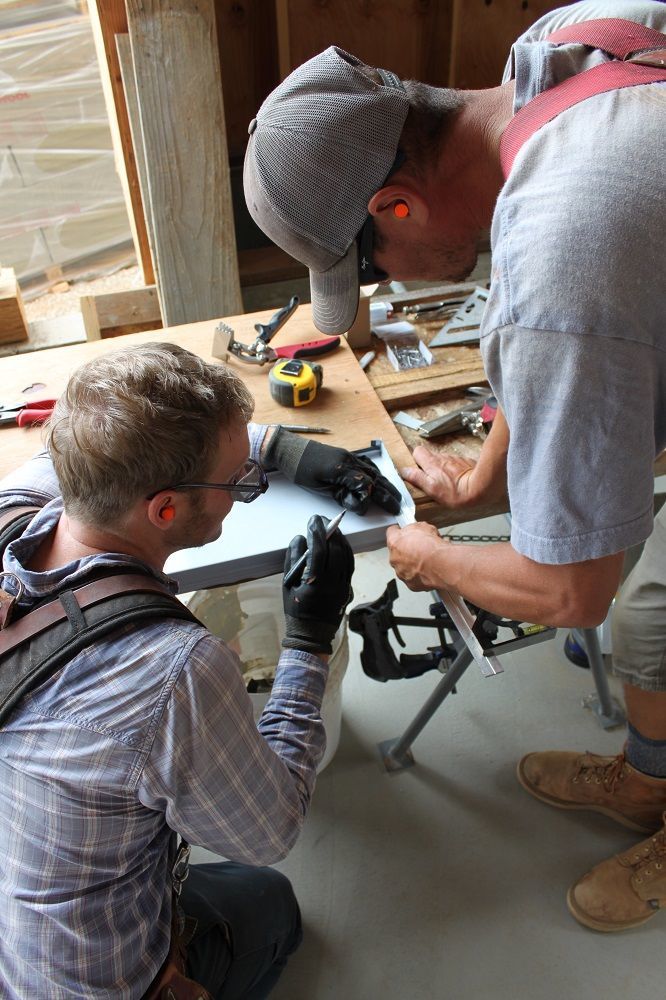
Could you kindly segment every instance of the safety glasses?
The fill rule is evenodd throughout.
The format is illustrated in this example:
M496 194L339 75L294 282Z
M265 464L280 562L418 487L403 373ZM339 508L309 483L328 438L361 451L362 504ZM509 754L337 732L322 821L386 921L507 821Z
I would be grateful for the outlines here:
M222 490L233 494L235 502L250 503L266 492L269 484L266 474L260 465L256 461L249 459L239 471L233 482L225 483L190 482L167 486L150 494L146 499L151 501L159 492L170 491L177 491L198 488Z

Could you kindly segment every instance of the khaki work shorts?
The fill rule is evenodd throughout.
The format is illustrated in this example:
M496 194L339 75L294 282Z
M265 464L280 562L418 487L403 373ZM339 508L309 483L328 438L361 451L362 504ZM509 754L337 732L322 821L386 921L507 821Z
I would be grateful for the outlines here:
M655 517L653 532L645 543L641 556L623 584L612 613L612 630L613 670L624 682L647 691L666 691L666 503Z

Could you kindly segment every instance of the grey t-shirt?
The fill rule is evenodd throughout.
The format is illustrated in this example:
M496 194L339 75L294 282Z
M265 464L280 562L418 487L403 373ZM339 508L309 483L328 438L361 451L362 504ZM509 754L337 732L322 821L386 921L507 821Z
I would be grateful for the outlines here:
M652 529L653 461L666 444L666 184L663 143L666 120L666 84L658 83L597 95L564 112L533 135L521 149L499 197L492 224L492 285L482 327L481 349L489 379L510 427L508 477L512 516L512 545L517 551L540 563L568 563L610 555L645 539ZM617 0L611 3L582 2L543 16L513 47L504 80L516 79L515 111L536 94L576 72L609 58L580 45L553 46L541 40L566 23L604 17L624 17L666 32L666 3Z

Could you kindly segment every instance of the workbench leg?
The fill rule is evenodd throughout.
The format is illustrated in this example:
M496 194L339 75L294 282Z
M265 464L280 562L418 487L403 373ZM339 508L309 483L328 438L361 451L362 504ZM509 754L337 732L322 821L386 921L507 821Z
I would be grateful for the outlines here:
M584 699L583 704L594 712L601 726L606 729L615 728L625 723L625 715L619 703L611 695L597 631L593 628L578 630L573 630L574 639L585 649L596 688L596 694L591 695Z
M454 687L472 661L472 654L464 645L453 663L400 738L379 742L378 747L386 770L390 772L400 771L411 766L415 763L410 747L416 738Z

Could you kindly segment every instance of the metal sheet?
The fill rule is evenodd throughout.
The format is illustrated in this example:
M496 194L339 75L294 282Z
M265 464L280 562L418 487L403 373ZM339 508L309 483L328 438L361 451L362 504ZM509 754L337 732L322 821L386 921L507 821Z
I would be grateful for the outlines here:
M165 573L177 581L181 592L237 583L278 573L283 569L285 551L294 535L304 534L309 517L316 513L332 519L341 509L333 499L308 492L294 485L278 472L269 475L270 486L268 491L251 504L236 504L224 522L221 536L215 541L201 547L182 550L169 557L165 566ZM372 459L383 473L401 491L403 503L400 513L394 517L374 505L364 517L348 512L340 525L355 552L377 550L385 545L386 528L391 524L404 525L415 521L414 503L382 442L378 441L358 452Z

